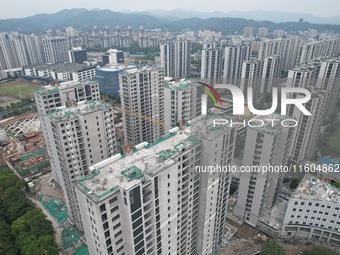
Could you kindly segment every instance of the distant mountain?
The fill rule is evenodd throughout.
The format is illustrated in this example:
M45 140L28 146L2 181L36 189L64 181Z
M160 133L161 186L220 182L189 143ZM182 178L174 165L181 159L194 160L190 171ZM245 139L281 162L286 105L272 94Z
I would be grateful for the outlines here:
M320 17L305 13L291 13L276 11L269 11L267 12L259 10L249 11L238 11L222 12L218 11L210 12L200 12L193 10L188 10L179 8L171 11L157 10L148 10L144 12L157 17L163 17L175 19L198 18L215 18L232 17L250 19L261 21L266 20L276 22L293 22L297 21L302 18L306 21L311 23L322 24L340 24L340 16L328 17Z
M8 19L0 20L0 31L15 31L36 32L40 32L43 30L51 28L51 29L64 28L68 26L71 26L78 29L89 29L95 25L101 27L107 26L113 27L118 25L124 27L130 25L136 27L141 25L152 28L165 26L167 22L149 15L139 14L132 14L113 12L110 10L101 10L73 9L69 10L65 9L53 14L40 14L24 18L16 19Z
M8 19L0 20L0 31L17 31L25 33L42 33L47 29L64 29L69 26L82 30L87 30L94 26L102 27L109 26L112 28L119 25L123 28L127 26L131 26L135 28L142 26L148 29L159 28L166 29L170 31L181 31L185 29L196 30L205 29L209 29L227 34L236 33L242 33L245 26L250 26L256 29L260 27L268 27L270 31L277 29L283 29L290 32L304 31L310 29L316 29L320 31L326 30L331 31L340 32L340 25L330 25L314 24L306 22L290 22L276 23L269 21L256 21L251 19L224 17L202 18L204 17L190 17L190 13L195 11L177 9L170 13L165 11L157 10L157 18L153 14L148 12L138 13L128 13L114 12L110 10L103 10L97 9L93 10L81 9L73 9L69 10L63 10L53 14L41 14L19 19ZM186 18L173 17L174 13ZM223 15L218 12L213 12L217 15ZM160 15L168 15L165 18Z

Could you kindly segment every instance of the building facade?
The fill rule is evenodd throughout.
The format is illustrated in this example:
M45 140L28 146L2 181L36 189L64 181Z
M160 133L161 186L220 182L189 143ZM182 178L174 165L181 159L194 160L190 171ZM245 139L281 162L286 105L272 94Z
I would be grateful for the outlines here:
M164 72L163 68L157 67L152 68L136 69L126 70L119 74L119 81L124 131L124 144L135 145L146 141L151 143L164 136Z
M219 176L222 178L202 178L203 174L195 170L195 166L207 165L211 163L224 164L230 164L233 154L235 135L234 129L225 127L218 130L214 129L202 130L202 121L197 129L192 124L181 130L175 128L170 135L154 144L142 143L135 146L133 152L124 156L119 154L104 161L90 167L91 176L80 180L77 185L76 191L85 228L86 240L90 255L99 254L191 254L212 254L221 242L224 232L229 185L229 176ZM199 133L203 136L200 140Z
M111 105L97 101L83 101L78 103L68 100L66 106L61 107L57 110L48 114L49 121L51 129L48 130L48 137L54 137L52 151L53 159L58 169L59 183L63 191L68 215L71 222L76 225L78 230L83 230L81 218L73 185L75 181L88 175L88 167L93 164L97 163L117 153L114 123L113 110Z
M242 66L244 61L249 61L251 57L251 45L243 44L237 44L239 45L235 45L227 46L225 49L224 64L223 77L223 83L228 84L237 85L235 86L240 86L242 70Z
M282 238L307 239L316 242L327 243L330 245L340 247L340 201L339 190L330 184L330 180L325 178L317 177L307 174L301 182L289 200L288 206L285 214L281 236Z
M202 100L201 98L202 90L200 90L198 85L194 86L189 79L182 79L177 81L171 78L167 77L165 78L164 97L164 108L167 109L164 113L165 135L169 135L169 130L179 125L181 121L187 122L201 115L201 104Z
M67 38L65 37L47 37L42 39L43 51L44 51L45 59L47 63L57 63L68 62L68 50L69 50Z
M263 121L264 125L261 127L248 127L247 132L245 146L246 150L244 152L242 166L249 167L270 166L279 167L288 163L290 148L292 141L294 127L281 127L278 120L276 124L270 122L266 122L266 119L284 119L279 115L271 116L258 116L252 120ZM240 186L233 214L238 217L255 226L264 208L272 208L276 201L283 181L283 171L272 172L268 171L263 171L260 168L254 171L242 172L240 176Z
M179 41L168 43L164 43L160 45L161 65L164 69L164 74L166 77L183 78L190 77L191 61L191 41Z
M223 50L220 44L216 43L209 43L203 45L202 53L201 66L201 78L202 80L207 82L212 85L217 84L221 84L222 82L223 60Z

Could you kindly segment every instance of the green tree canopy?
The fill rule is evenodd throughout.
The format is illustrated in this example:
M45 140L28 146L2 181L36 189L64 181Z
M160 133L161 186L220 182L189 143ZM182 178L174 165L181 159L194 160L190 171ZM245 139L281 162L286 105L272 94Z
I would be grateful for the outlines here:
M274 240L269 240L269 241L263 244L262 246L262 250L261 255L284 255L286 254L284 248Z

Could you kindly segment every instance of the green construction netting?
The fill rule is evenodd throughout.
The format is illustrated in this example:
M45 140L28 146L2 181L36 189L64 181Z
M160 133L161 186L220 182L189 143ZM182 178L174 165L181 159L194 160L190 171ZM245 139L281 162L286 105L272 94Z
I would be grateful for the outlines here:
M89 255L88 248L85 246L83 246L79 248L74 254L75 255Z
M43 195L42 194L39 198L44 207L46 208L59 223L65 222L67 220L67 216L66 205L63 203L61 198L54 198L48 199Z

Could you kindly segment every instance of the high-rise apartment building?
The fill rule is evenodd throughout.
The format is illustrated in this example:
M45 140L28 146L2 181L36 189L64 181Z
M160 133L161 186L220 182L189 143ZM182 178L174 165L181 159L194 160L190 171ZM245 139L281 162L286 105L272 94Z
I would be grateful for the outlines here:
M223 78L223 83L228 84L237 85L235 86L240 86L243 62L246 61L250 60L251 56L251 45L247 44L237 44L239 45L235 45L227 46L225 49L224 65Z
M244 27L243 31L243 35L245 38L249 38L253 37L254 32L254 28L252 27Z
M321 131L321 127L325 117L327 108L327 103L329 95L328 91L316 89L310 86L309 90L311 91L312 97L304 106L311 114L310 116L304 115L296 106L291 108L294 109L289 112L290 116L294 117L298 123L298 125L295 129L294 138L292 147L291 152L291 159L297 162L304 160L310 159L314 156L317 143L319 135ZM292 96L298 98L299 98L299 95Z
M281 60L283 59L279 56L274 55L274 56L267 57L264 59L263 66L261 81L260 93L272 93L272 88L278 86L280 76L280 72Z
M329 57L329 58L338 56L340 49L340 39L335 37L336 38L326 38L325 40L305 42L302 46L301 51L299 59L299 63L310 63L317 59L317 58L324 57Z
M41 36L37 36L33 34L31 35L25 35L24 38L26 49L28 60L29 64L32 64L45 63L46 61L43 49L42 38Z
M298 62L300 48L301 42L301 38L297 37L291 37L293 38L263 39L261 40L260 45L258 57L261 61L264 61L266 57L277 55L282 58L281 63L280 70L287 71L295 66Z
M336 107L340 93L340 58L326 59L328 58L322 58L321 60L319 74L316 86L317 88L328 91L329 95L327 101L327 108L325 117L329 117L334 111Z
M62 178L61 173L53 155L54 139L50 132L51 128L48 116L49 113L58 109L58 108L66 105L68 101L73 100L76 102L87 101L100 100L99 88L98 83L94 82L86 81L81 82L69 82L63 83L58 86L45 86L38 90L34 93L37 110L39 114L39 118L41 122L41 125L45 140L47 150L50 157L52 172L55 181L60 184Z
M273 31L273 35L274 39L282 38L284 34L284 30L278 29L277 29Z
M303 106L312 114L309 116L304 114L294 105L289 105L287 112L287 115L294 117L298 123L298 125L295 129L293 145L291 152L291 156L294 161L299 161L309 159L314 156L316 145L319 135L321 126L327 114L327 110L333 102L331 98L333 98L326 89L330 89L332 86L326 82L328 81L332 81L330 74L331 73L325 74L325 68L327 68L327 62L324 63L322 72L320 62L316 62L312 64L301 64L290 70L288 74L287 84L286 87L299 88L303 88L307 89L311 92L312 98ZM298 98L302 96L296 93L292 93L288 96L291 98Z
M19 67L28 64L28 60L25 46L23 36L13 33L8 34L6 33L0 33L0 70L4 70Z
M165 80L164 95L164 109L166 109L164 113L165 135L169 135L169 130L179 125L181 121L187 122L202 114L201 113L201 104L202 100L201 98L202 90L200 90L198 85L193 85L189 79L175 80L166 76Z
M191 41L177 41L170 43L165 43L160 45L161 65L164 69L164 75L167 77L181 78L185 78L190 76L191 54Z
M68 60L68 50L69 50L68 46L68 42L66 37L47 37L42 40L45 57L47 63L54 63L67 62Z
M215 43L208 43L203 45L202 53L201 66L201 79L211 84L212 85L217 84L221 84L222 82L223 59L223 50L221 44Z
M54 138L52 150L53 158L58 168L59 173L59 183L62 188L69 218L76 226L79 231L83 229L76 197L73 185L75 181L88 175L88 170L89 166L104 160L117 153L114 126L113 110L111 105L100 101L84 101L77 103L74 101L68 101L66 106L61 107L57 110L49 113L48 116L51 129L48 130L48 136Z
M119 74L119 81L123 119L124 133L124 144L136 145L145 141L152 143L164 136L164 72L163 68L157 67L152 68L136 69L126 70Z
M248 95L248 88L252 88L252 96L253 100L257 100L260 98L261 92L262 73L263 71L263 64L264 63L259 60L251 60L249 61L245 61L243 62L241 79L240 85L240 89L243 90L243 93L246 98Z
M258 30L258 34L257 32L258 37L262 38L267 36L268 34L268 28L264 27L260 27Z
M290 148L294 131L294 127L281 127L280 120L284 118L279 115L274 115L270 116L258 116L252 120L261 121L265 124L260 127L248 127L247 132L242 166L252 168L261 166L268 167L279 167L287 164L289 158ZM264 171L260 167L257 171L241 172L239 190L236 204L234 208L234 215L244 220L255 227L255 225L264 208L272 208L276 201L283 179L283 171L278 171L273 173ZM271 122L265 119L278 119L278 121Z
M176 127L170 135L152 144L144 142L135 146L132 153L124 155L117 155L90 167L92 175L79 181L76 187L77 195L84 227L86 240L90 255L101 254L133 254L137 255L148 254L196 254L203 255L212 254L222 241L225 225L229 186L229 177L227 172L217 176L196 171L196 166L205 166L218 164L225 166L230 164L232 160L236 129L223 126L216 128L210 128L205 119L194 122L180 130Z

